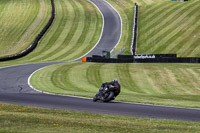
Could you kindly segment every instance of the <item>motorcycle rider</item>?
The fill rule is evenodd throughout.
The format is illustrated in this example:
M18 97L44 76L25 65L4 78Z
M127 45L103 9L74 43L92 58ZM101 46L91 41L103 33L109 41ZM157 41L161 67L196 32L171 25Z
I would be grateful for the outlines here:
M109 88L108 89L113 91L114 93L114 95L115 97L119 95L120 91L120 85L118 81L118 79L114 79L114 80L110 82L106 82L102 84L100 90L99 88L99 92L98 92L93 100L93 101L97 102L95 101L100 100L101 97L103 93L103 91L105 88ZM113 98L112 100L114 100Z

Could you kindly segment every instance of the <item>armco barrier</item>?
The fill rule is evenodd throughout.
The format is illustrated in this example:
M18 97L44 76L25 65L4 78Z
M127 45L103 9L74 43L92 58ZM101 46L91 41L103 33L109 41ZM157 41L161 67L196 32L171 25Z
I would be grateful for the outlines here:
M131 52L134 56L136 53L136 47L137 39L136 41L137 37L137 29L138 15L138 6L136 2L135 4L135 8L134 12L133 25L132 37L131 48Z
M20 53L18 53L18 54L5 57L0 58L0 61L7 61L17 59L25 56L31 52L37 47L38 43L40 40L44 35L49 28L52 24L54 20L55 16L55 7L54 0L51 0L52 10L51 14L51 18L49 20L47 24L37 36L32 44L32 45L25 50Z
M177 55L175 54L136 54L136 46L137 30L138 12L138 6L135 2L135 8L133 24L132 41L131 45L131 49L132 55L118 55L117 59L111 58L107 58L100 56L92 55L94 56L85 58L86 62L91 62L108 63L200 63L200 58L198 57L177 57Z

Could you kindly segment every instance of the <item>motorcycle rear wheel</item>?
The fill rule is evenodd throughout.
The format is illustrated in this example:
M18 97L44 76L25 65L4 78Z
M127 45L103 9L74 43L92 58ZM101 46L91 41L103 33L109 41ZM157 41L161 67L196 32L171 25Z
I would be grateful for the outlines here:
M114 92L110 91L108 92L109 94L105 97L104 97L102 101L104 102L108 102L112 100L114 97Z

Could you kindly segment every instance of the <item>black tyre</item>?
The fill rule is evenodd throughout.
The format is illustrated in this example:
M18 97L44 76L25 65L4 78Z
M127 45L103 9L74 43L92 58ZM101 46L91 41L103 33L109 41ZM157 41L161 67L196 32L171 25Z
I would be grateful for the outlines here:
M108 102L114 98L114 92L110 91L109 91L106 97L104 97L103 102Z
M93 99L93 100L95 103L98 99L96 95L95 95Z

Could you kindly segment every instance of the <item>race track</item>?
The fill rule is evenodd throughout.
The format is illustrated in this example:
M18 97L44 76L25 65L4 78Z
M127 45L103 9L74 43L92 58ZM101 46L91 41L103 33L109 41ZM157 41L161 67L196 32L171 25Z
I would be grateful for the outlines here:
M27 105L37 107L56 109L80 111L93 113L106 114L137 117L153 118L164 119L178 120L191 121L200 121L200 109L192 109L172 107L160 106L147 105L141 104L128 103L116 102L106 103L98 102L96 103L91 100L93 99L84 98L80 98L68 96L55 95L51 94L46 94L33 90L28 84L28 79L31 74L35 71L43 67L53 64L59 63L61 62L55 62L51 63L47 63L31 64L15 66L0 68L0 102L7 103L23 105ZM121 36L121 21L120 17L116 11L106 2L101 0L91 0L99 9L102 13L104 17L104 27L101 38L95 48L90 51L86 56L90 56L93 54L101 54L102 49L112 50L118 42Z

